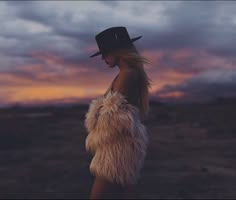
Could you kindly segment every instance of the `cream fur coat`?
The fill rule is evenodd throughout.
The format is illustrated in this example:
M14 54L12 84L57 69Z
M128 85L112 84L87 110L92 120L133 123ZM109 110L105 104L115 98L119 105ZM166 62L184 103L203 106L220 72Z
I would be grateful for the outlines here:
M92 154L93 158L90 165L90 171L93 175L104 177L110 181L125 185L131 185L136 184L146 156L147 146L149 141L146 129L146 127L141 123L139 115L139 110L136 106L129 104L123 95L117 91L113 93L109 93L105 96L99 97L91 101L88 111L85 116L85 126L88 134L85 143L86 151Z

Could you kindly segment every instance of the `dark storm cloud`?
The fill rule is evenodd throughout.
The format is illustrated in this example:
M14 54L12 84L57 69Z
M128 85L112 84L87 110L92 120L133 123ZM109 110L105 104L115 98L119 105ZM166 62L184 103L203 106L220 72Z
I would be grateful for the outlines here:
M227 75L224 83L220 82L223 77L219 77L214 83L209 83L205 80L214 75L207 74L207 78L200 78L201 76L205 77L204 72L210 69L212 74L220 72L218 70L232 69L236 63L235 52L236 54L236 47L235 43L236 39L236 17L235 13L236 7L236 3L232 2L216 2L209 1L203 2L174 1L170 2L158 1L92 1L64 2L60 1L56 2L50 1L46 2L34 1L6 1L0 3L1 18L0 47L1 71L7 71L11 70L15 75L29 80L47 81L28 71L21 71L21 66L36 64L41 64L46 73L51 62L44 60L34 55L44 53L61 58L64 67L69 68L86 67L90 69L96 69L104 74L112 72L106 68L105 64L101 61L100 56L92 59L88 57L98 50L95 38L96 34L106 28L113 26L126 26L129 32L131 37L143 36L143 38L135 43L141 50L146 50L153 51L153 59L157 56L156 51L164 52L162 57L158 62L154 63L153 72L156 70L172 70L181 74L193 74L192 79L175 86L166 86L158 93L163 93L172 92L180 90L191 96L192 95L204 96L226 95L225 92L231 93L235 87L235 82L226 82L231 76ZM181 59L173 55L182 49L189 49L190 54ZM216 91L212 88L216 87L223 88ZM63 78L59 73L58 77ZM198 53L204 50L204 53Z
M235 55L235 45L229 45L236 40L235 31L235 25L232 20L236 4L232 2L155 2L119 2L103 1L99 4L113 6L114 10L113 14L107 11L103 14L90 11L89 6L83 16L83 20L75 20L76 12L65 12L60 15L60 5L53 10L52 7L43 7L41 2L23 2L15 4L11 1L7 3L15 10L15 15L19 18L27 20L31 20L46 25L53 30L49 33L56 36L58 35L74 39L72 40L78 44L86 43L88 45L93 45L95 41L94 39L95 33L99 31L109 23L109 20L115 20L114 15L128 8L130 16L140 15L143 16L143 20L149 21L153 20L153 23L141 23L137 17L136 25L132 23L132 18L127 16L127 21L122 21L123 24L128 24L130 28L130 32L139 35L144 35L145 42L142 42L140 45L150 49L160 49L167 48L176 49L185 47L198 48L203 48L208 49L212 53L228 55ZM18 36L22 39L34 40L35 37L26 34L12 33L8 32L5 36ZM164 7L160 13L157 7ZM41 35L34 35L39 38ZM133 26L135 31L132 31Z
M159 49L168 48L173 49L177 49L185 47L196 48L203 48L212 53L217 53L217 55L235 55L236 51L236 45L231 45L235 43L236 37L235 31L236 29L235 13L236 5L234 2L187 2L185 1L172 5L171 2L162 14L161 19L167 23L163 26L162 24L162 20L157 21L152 27L139 27L141 32L145 37L145 43L143 44L146 48Z
M94 33L87 31L86 28L92 27L92 21L86 20L80 22L73 20L75 13L67 11L63 14L59 14L60 7L58 7L59 10L55 10L47 9L39 2L26 2L28 1L15 4L11 2L6 2L14 12L15 18L18 19L24 20L27 22L33 22L46 27L51 30L47 32L32 33L25 31L20 28L21 24L17 25L19 27L16 27L2 31L0 34L6 40L14 39L18 42L14 46L10 46L2 51L9 56L22 56L22 59L31 55L35 50L43 52L49 52L64 58L65 62L73 64L80 64L87 60L88 56L88 52L84 50L89 46L94 45L95 47L95 42Z
M29 20L43 24L50 27L52 30L51 34L56 36L59 35L74 39L78 41L82 41L87 42L91 41L93 34L88 31L88 28L92 28L96 23L93 24L93 21L89 21L89 9L88 12L88 17L86 21L86 15L84 21L74 20L75 15L79 13L74 12L70 12L69 9L63 13L61 15L60 10L60 5L54 4L55 7L54 10L52 4L50 9L50 7L42 7L43 4L40 2L29 2L31 3L26 2L28 3L15 4L9 4L14 7L15 11L15 15L19 18L26 20Z
M167 85L160 90L156 92L157 96L175 92L180 92L184 94L183 99L194 101L211 100L213 100L219 97L236 97L236 70L228 71L219 70L215 70L213 71L208 71L204 73L197 75L190 79L179 84L175 85Z
M6 2L10 7L12 10L13 8L15 13L14 13L16 17L19 17L23 19L27 19L45 24L50 24L51 21L56 17L54 11L50 12L47 12L47 11L43 9L39 9L40 7L40 6L39 2L27 1L8 1Z
M99 1L101 2L108 6L112 7L113 8L118 5L118 2L114 1L105 0L103 1Z

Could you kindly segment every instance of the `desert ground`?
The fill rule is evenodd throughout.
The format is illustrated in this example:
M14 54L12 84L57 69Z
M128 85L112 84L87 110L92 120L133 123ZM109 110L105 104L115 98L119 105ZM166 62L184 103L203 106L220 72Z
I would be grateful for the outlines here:
M149 136L150 142L144 166L138 183L130 192L130 198L163 199L217 199L236 198L236 101L217 101L212 103L196 104L166 104L158 102L151 102L149 119L145 123ZM1 159L0 172L0 199L7 199L13 198L30 199L42 198L49 199L77 199L88 198L94 177L89 173L89 165L92 158L85 150L85 139L87 134L84 125L85 114L89 105L76 105L78 106L21 108L17 106L0 110L0 155Z

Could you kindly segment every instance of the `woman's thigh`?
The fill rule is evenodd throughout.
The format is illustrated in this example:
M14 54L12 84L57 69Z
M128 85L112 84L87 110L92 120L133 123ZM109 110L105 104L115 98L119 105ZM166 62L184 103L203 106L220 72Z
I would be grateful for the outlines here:
M121 185L112 183L101 177L95 177L95 178L90 195L90 199L122 199L124 194L124 189Z

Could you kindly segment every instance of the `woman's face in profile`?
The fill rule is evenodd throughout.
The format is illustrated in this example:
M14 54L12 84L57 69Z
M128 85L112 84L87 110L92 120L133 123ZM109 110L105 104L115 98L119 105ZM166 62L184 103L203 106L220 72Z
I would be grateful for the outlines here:
M104 60L107 65L110 65L108 66L112 68L115 67L117 65L117 61L118 61L117 57L112 54L113 53L107 53L109 54L102 55L102 59Z

